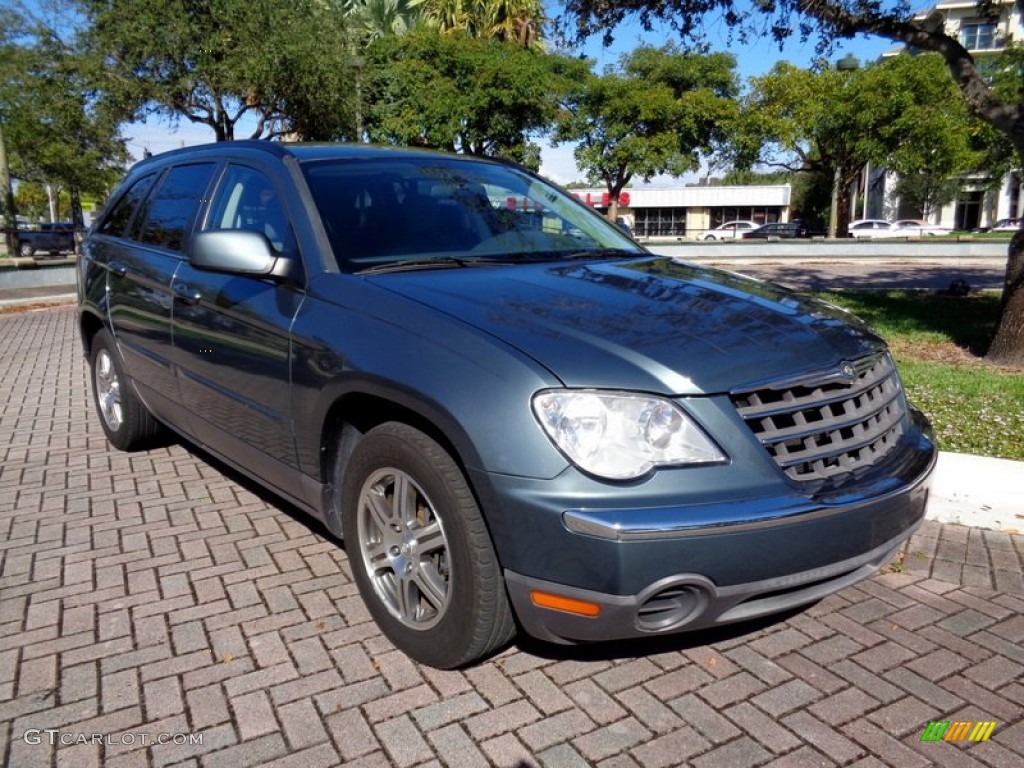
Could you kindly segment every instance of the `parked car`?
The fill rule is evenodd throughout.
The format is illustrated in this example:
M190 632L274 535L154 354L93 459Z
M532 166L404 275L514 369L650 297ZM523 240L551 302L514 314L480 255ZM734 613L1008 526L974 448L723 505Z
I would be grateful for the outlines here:
M782 238L786 239L820 237L824 237L827 233L823 230L801 220L795 220L787 222L777 222L766 224L752 230L743 232L742 237L748 239Z
M893 224L885 220L869 219L854 220L849 224L848 231L850 236L856 239L868 239L890 237L894 237L894 229Z
M895 236L935 236L948 235L952 232L952 228L939 225L934 225L922 220L914 219L902 219L894 222L893 227Z
M1021 220L1012 218L999 219L994 226L988 231L997 232L1015 232L1021 227Z
M18 234L18 252L20 256L28 258L39 252L45 252L53 256L75 251L75 237L73 224L69 222L52 222L41 224L38 230L19 229Z
M699 239L706 241L713 241L738 239L742 237L743 232L755 229L759 226L756 222L745 220L735 220L726 222L704 233Z
M843 310L759 281L653 255L590 209L523 168L480 158L389 148L238 141L167 152L134 165L83 243L78 272L78 321L100 425L115 448L134 451L153 445L167 426L343 536L354 580L372 615L392 644L422 663L448 669L467 664L505 645L517 630L557 643L648 637L734 622L795 608L873 575L895 555L922 520L936 453L925 418L909 405L884 341Z

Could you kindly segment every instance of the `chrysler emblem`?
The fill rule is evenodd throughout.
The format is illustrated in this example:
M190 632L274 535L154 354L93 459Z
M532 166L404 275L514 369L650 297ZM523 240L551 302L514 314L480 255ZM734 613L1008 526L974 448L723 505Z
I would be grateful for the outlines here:
M840 367L840 376L851 383L855 380L857 374L854 365L848 361L844 361Z

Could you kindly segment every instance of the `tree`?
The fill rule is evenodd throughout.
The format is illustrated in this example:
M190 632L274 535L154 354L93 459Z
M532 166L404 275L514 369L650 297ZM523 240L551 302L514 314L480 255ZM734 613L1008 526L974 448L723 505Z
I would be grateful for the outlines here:
M351 56L345 46L345 13L331 1L295 0L287 3L265 0L77 0L95 48L105 52L104 89L133 111L135 120L154 115L173 121L183 119L210 127L217 141L234 139L239 125L249 125L248 138L265 138L294 134L309 138L329 138L344 132L352 123Z
M438 35L435 31L427 30L398 37L381 38L371 43L366 55L367 133L373 142L419 146L510 159L535 167L539 166L539 148L529 140L546 129L555 117L558 93L572 72L581 77L586 66L578 60L552 54L538 54L513 43L471 37L465 34Z
M96 56L74 33L47 25L42 20L20 17L17 31L4 42L0 65L3 69L0 102L12 174L21 181L65 188L70 196L71 218L79 228L83 226L81 193L105 194L123 171L128 155L118 128L126 113L95 89Z
M857 3L835 0L779 0L749 4L733 0L635 0L568 0L566 22L574 23L579 36L603 32L608 42L616 25L634 15L649 30L656 21L666 22L684 38L700 45L707 44L702 27L708 17L736 29L741 38L747 35L769 36L780 43L794 36L806 40L816 33L821 51L828 50L831 41L869 34L904 44L911 50L936 52L943 58L970 112L991 125L1012 142L1018 167L1024 164L1024 98L1019 67L1009 76L1013 87L1002 90L998 78L990 79L953 32L948 32L940 14L917 17L912 4L897 0ZM986 357L993 362L1024 367L1024 229L1016 232L1009 246L1000 318ZM990 19L999 9L993 0L977 0L977 16Z
M743 129L736 140L735 158L740 165L755 163L792 170L821 173L835 180L837 233L844 235L850 218L850 189L867 163L888 168L906 178L949 179L980 168L988 157L980 138L987 137L983 124L969 115L937 56L924 55L891 58L864 68L806 70L781 61L766 76L751 78L749 92L744 101ZM934 194L930 204L941 203ZM934 184L933 193L944 191Z
M661 48L643 47L622 57L617 68L581 79L567 97L555 133L556 142L579 142L574 158L593 183L603 183L609 192L608 219L616 220L620 193L635 176L647 180L658 174L682 175L699 167L701 154L709 152L735 114L735 97L738 87L731 55L698 56L681 53L670 45Z
M514 42L524 47L539 51L543 50L543 30L545 17L542 0L424 0L424 14L429 25L445 34L460 32L474 37L491 38L506 42Z
M379 37L404 34L415 29L424 23L424 0L356 0L345 13L352 34L363 41L368 41Z

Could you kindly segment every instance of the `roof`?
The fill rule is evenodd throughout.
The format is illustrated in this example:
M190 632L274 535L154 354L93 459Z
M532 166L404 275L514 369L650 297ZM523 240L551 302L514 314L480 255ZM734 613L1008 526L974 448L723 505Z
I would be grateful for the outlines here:
M190 146L158 154L137 163L136 167L161 164L183 157L202 155L230 155L261 153L279 157L292 156L300 162L331 159L383 158L419 158L438 157L502 163L500 160L472 155L463 155L426 149L372 145L367 144L282 142L266 140L235 140Z

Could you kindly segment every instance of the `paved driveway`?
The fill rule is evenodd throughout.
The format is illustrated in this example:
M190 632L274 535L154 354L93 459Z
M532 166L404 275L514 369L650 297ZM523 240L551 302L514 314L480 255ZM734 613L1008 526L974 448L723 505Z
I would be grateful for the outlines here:
M87 403L88 379L69 307L0 316L0 755L7 766L297 766L545 766L550 768L664 766L989 766L1024 766L1024 628L1023 537L927 523L910 545L904 572L879 576L783 620L663 641L572 649L523 644L464 672L439 672L413 664L379 635L357 596L343 549L284 505L182 445L130 455L110 450ZM921 742L930 721L996 722L989 741Z

